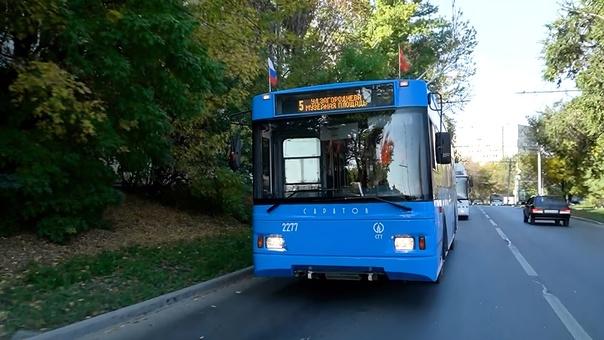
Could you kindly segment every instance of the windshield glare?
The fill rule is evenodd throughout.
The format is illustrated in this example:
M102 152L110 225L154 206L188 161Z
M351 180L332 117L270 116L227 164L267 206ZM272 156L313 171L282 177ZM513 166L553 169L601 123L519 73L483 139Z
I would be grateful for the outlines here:
M549 205L564 206L566 205L566 201L562 197L548 196L541 196L535 198L535 204Z
M418 109L388 111L309 117L260 123L254 124L254 143L256 168L254 193L256 199L291 199L331 197L336 198L374 196L386 196L404 199L427 199L430 192L428 178L430 165L426 111Z
M468 199L468 178L466 177L457 177L456 180L456 184L457 198L460 199Z

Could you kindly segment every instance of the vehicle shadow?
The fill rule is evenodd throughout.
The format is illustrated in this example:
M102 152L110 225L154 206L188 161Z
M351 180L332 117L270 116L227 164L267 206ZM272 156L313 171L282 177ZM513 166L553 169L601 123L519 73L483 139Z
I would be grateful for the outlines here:
M370 301L372 305L377 304L386 307L390 306L398 308L406 306L410 308L430 304L434 297L440 285L428 282L394 281L384 280L371 282L365 281L321 280L293 280L275 295L285 298L326 305L327 304L353 306L364 306Z
M557 224L553 221L536 221L536 222L532 224L528 224L531 226L540 227L554 227L569 228L561 224Z
M272 280L286 282L283 286L272 294L274 298L281 298L303 303L310 303L358 306L362 306L368 304L396 308L426 308L438 302L439 297L444 291L448 281L454 279L447 276L447 266L452 264L456 254L451 252L443 270L440 283L415 281L398 281L383 279L371 282L367 281L355 281L315 279L311 280L303 279L274 279Z

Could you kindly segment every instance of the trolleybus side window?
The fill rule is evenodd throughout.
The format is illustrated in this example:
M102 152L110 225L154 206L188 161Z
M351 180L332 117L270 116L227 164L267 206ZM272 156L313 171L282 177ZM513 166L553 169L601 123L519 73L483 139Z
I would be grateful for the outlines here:
M262 148L261 152L262 166L262 190L265 195L272 193L271 184L270 147L270 138L261 137Z

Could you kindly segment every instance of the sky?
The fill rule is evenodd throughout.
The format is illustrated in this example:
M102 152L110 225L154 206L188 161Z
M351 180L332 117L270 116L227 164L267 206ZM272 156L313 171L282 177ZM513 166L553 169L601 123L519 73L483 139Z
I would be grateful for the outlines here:
M531 94L520 95L515 92L558 89L555 84L544 81L542 76L545 65L542 55L543 43L547 36L546 24L551 23L560 15L560 3L555 0L510 0L502 1L468 0L455 0L455 8L463 11L463 15L477 31L478 45L473 56L478 70L472 80L472 98L463 111L456 114L458 140L476 139L494 129L501 130L501 125L526 124L526 117L535 115L549 105L561 100L567 100L577 93ZM453 0L431 0L439 9L441 14L450 17ZM574 89L572 82L562 84L562 89Z

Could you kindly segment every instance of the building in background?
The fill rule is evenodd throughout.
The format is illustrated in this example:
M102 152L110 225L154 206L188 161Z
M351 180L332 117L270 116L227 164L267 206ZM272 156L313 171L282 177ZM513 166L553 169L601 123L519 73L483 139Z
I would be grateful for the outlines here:
M530 127L525 125L513 124L489 125L467 122L464 124L459 124L456 137L457 151L463 160L470 161L483 165L490 162L506 162L508 166L506 185L507 191L510 195L505 197L504 204L514 204L523 199L523 195L520 191L520 171L517 164L511 159L520 152L531 150L534 148L534 140L531 138Z
M484 164L490 162L500 161L505 158L513 157L518 153L519 145L519 135L522 125L512 124L486 126L483 124L459 124L456 139L456 147L463 160L470 160L480 164Z

